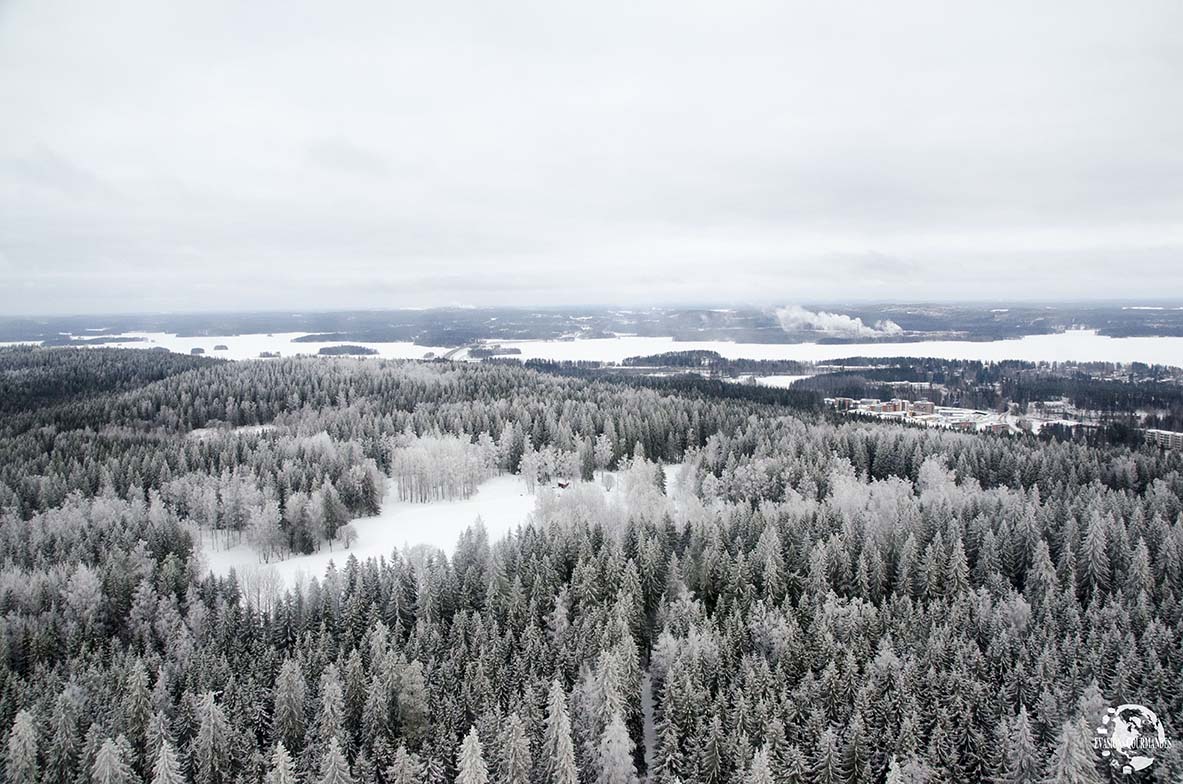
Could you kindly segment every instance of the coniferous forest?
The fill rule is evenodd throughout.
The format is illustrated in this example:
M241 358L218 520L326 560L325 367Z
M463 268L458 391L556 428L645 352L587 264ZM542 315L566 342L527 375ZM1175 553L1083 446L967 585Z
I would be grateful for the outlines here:
M1138 780L1179 783L1183 766L1183 457L1167 450L946 432L828 418L816 410L711 393L702 384L652 386L543 374L520 366L330 357L239 362L132 349L0 349L0 707L4 780L13 784L510 784L990 782L1103 782L1115 776L1092 749L1093 728L1107 706L1134 702L1154 709L1175 741ZM474 524L449 553L416 546L363 562L348 554L353 520L380 512L389 476L408 504L469 497L481 481L519 473L539 499L534 517L500 540ZM340 556L324 574L288 585L210 573L208 548L240 543L253 547L263 565L329 548ZM587 489L612 478L629 499L623 513Z

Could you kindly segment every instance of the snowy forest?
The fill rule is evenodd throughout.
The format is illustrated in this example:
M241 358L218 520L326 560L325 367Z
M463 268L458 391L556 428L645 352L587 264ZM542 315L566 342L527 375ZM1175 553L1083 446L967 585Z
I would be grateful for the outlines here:
M664 784L1079 783L1120 779L1093 751L1093 728L1107 706L1134 702L1153 708L1176 741L1139 780L1179 784L1183 766L1183 457L1171 450L950 432L841 420L813 409L713 394L701 384L671 380L657 387L540 373L518 365L318 357L237 362L136 350L11 348L0 350L0 707L4 780L13 784ZM540 495L536 514L503 539L473 525L450 553L419 546L361 562L346 551L351 521L378 513L390 482L407 502L464 498L496 474L518 474ZM333 547L337 564L308 581L271 586L265 603L245 578L210 574L204 547L246 541L265 562ZM583 491L607 471L629 490L624 514ZM574 481L564 495L542 489Z

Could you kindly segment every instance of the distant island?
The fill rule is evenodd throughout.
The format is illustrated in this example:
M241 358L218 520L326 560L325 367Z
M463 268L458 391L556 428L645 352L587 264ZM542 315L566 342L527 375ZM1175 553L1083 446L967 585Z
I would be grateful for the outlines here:
M318 354L324 356L352 355L361 356L378 354L377 350L369 347L345 344L346 345L327 346L319 349Z

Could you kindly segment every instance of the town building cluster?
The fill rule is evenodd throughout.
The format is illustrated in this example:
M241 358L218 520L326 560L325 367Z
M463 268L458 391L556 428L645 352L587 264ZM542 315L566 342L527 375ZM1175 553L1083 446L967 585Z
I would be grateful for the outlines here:
M825 398L825 404L835 410L887 419L906 421L933 427L941 427L969 431L982 431L1004 433L1017 431L1017 425L1010 423L1005 414L980 410L941 406L927 400L909 400L898 398L883 401L871 398L859 399L843 397Z

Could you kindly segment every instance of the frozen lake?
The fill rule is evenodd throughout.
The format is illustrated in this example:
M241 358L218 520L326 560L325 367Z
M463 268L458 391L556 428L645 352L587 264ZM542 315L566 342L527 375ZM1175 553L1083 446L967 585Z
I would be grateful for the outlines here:
M518 359L574 360L619 362L629 357L675 351L712 350L727 358L774 359L817 361L856 356L875 357L907 356L990 361L1002 360L1139 362L1183 366L1183 337L1151 337L1111 338L1086 329L1055 334L1027 336L1020 339L984 342L968 341L934 341L903 343L791 344L738 343L717 341L675 341L669 337L625 337L564 341L497 341L501 347L519 349ZM295 343L291 340L306 333L255 334L231 336L181 337L166 333L129 333L124 337L142 337L142 342L112 345L144 349L163 347L179 353L187 353L200 346L208 356L238 359L256 359L261 352L277 352L282 356L315 355L320 348L346 343L373 348L383 358L420 359L429 353L438 357L448 354L449 348L424 346L408 343L370 343L350 341ZM227 350L215 351L215 345L225 345Z
M192 348L203 348L206 356L238 360L257 358L263 352L276 352L285 357L299 355L316 355L321 348L346 344L363 346L374 349L381 358L420 359L430 352L438 356L448 352L446 348L420 346L409 342L377 343L365 343L350 341L310 342L293 342L294 338L300 337L308 333L251 334L232 336L182 337L167 333L129 333L123 337L140 337L145 339L140 342L114 345L135 348L163 347L178 353L188 354ZM213 350L216 345L226 345L226 350Z
M1093 330L1078 330L1055 334L1026 336L1020 339L985 342L967 341L931 341L906 343L796 344L764 344L717 342L679 342L667 337L626 337L569 341L536 341L500 342L501 347L520 349L520 359L578 360L619 362L628 357L673 351L712 350L727 358L815 361L854 356L877 357L907 356L994 361L1001 360L1138 362L1183 366L1183 337L1153 337L1113 338L1099 335Z

